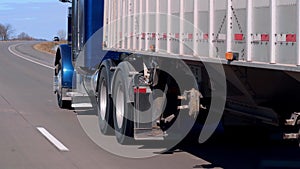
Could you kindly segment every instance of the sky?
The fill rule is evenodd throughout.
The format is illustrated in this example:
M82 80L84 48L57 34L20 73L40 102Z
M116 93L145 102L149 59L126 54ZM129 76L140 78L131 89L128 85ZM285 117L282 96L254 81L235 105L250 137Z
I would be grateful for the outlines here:
M67 9L70 4L65 4L58 1L60 0L0 0L0 24L11 24L14 30L13 36L17 37L16 36L23 32L27 33L30 36L35 38L40 39L52 40L55 35L56 37L59 30L67 30Z

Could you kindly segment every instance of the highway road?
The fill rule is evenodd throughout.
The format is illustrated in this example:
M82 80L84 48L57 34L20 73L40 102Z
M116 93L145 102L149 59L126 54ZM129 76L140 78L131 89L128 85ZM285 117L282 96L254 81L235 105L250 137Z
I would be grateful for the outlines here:
M59 109L56 103L56 97L52 91L52 84L53 70L52 65L54 56L35 51L32 47L35 42L0 42L0 169L161 169L225 168L300 168L300 152L297 148L279 143L269 144L260 142L255 139L252 141L251 137L240 139L241 137L234 138L221 135L217 137L207 144L201 145L194 142L187 141L183 144L178 146L174 152L166 153L149 158L139 159L133 159L120 157L112 154L102 149L93 142L87 135L82 128L78 120L76 112L69 110L63 110ZM44 136L38 129L42 129L48 132L63 145L66 151L61 151Z

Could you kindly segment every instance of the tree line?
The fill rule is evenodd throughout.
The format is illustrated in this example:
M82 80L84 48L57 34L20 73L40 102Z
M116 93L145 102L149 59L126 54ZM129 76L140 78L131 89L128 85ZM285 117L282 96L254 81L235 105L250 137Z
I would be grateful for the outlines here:
M0 22L0 39L1 41L16 40L33 40L35 39L27 34L28 33L23 32L18 35L15 37L13 37L13 35L15 31L12 25L10 24L1 24Z
M40 39L36 39L27 34L28 33L23 32L16 36L14 36L15 31L12 25L10 24L1 24L0 22L0 41L17 40L42 40ZM60 30L57 32L57 36L58 36L60 40L65 40L66 38L66 31L64 30Z
M5 24L7 25L0 24L0 39L4 41L9 40L11 35L12 35L14 31L11 25L9 24Z

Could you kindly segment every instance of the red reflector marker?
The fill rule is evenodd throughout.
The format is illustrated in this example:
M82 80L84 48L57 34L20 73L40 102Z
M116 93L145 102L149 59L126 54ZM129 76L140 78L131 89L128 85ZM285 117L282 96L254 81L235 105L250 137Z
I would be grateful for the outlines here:
M242 34L235 34L234 40L235 39L236 41L240 41L244 40L244 35Z
M208 34L204 34L203 37L204 40L208 40L209 39L209 35Z
M286 42L296 42L297 41L296 36L296 34L287 34L286 37Z
M188 39L193 39L193 34L188 34Z
M142 33L142 39L145 39L146 35L146 33Z
M163 36L164 39L167 39L167 33L164 33Z
M155 38L156 37L156 33L152 33L152 38Z
M179 33L176 33L175 36L176 39L179 39L180 35Z
M268 42L270 39L268 34L262 34L261 37L261 41Z
M142 93L143 94L147 93L147 89L145 88L134 88L134 93Z

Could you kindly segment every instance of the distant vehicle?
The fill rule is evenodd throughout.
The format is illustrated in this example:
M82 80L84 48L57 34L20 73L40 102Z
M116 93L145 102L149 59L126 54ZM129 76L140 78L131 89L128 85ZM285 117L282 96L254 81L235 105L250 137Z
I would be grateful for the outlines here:
M59 37L55 37L54 36L53 41L60 41Z
M60 45L57 51L55 65L55 89L60 107L85 107L98 106L99 127L103 134L110 134L109 126L113 127L118 143L125 144L129 138L142 139L164 137L169 134L168 129L177 119L188 114L193 118L197 115L204 117L204 122L207 115L205 108L210 109L214 97L222 98L224 96L211 94L219 91L217 87L222 85L218 81L220 71L214 67L220 63L225 72L227 89L225 110L214 114L223 113L222 124L229 127L236 126L264 127L279 130L284 139L300 139L300 42L300 1L288 0L284 1L224 0L217 1L211 0L162 0L150 1L125 0L121 1L101 0L75 0L69 10L69 39L69 45ZM172 69L178 72L179 77L186 77L184 81L189 83L180 89L171 74L162 69ZM87 43L95 33L100 29L99 39L95 42ZM206 68L212 68L217 75L211 78ZM166 13L175 17L154 15L153 12ZM96 100L97 104L91 105L85 101L92 98ZM153 136L157 128L163 131L163 135ZM178 58L183 60L193 73L191 74ZM157 106L144 113L140 113L148 109L152 103ZM153 103L158 97L161 101ZM158 94L157 90L161 91L165 94ZM180 113L182 109L189 112ZM176 15L181 17L176 21ZM80 58L80 52L85 50ZM165 105L165 110L159 109ZM96 97L90 98L91 93ZM130 118L135 119L134 123ZM144 122L150 119L149 123ZM76 61L80 63L75 65Z

